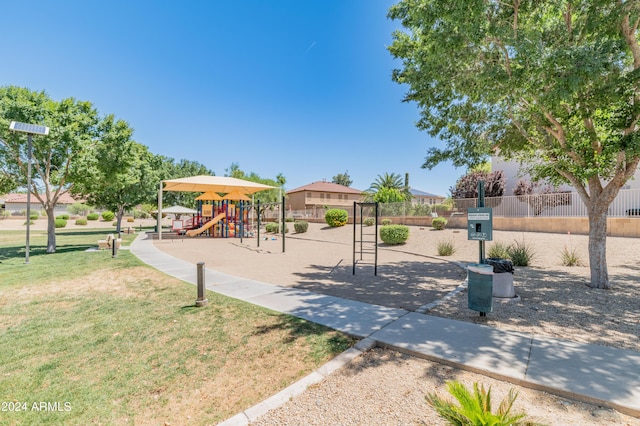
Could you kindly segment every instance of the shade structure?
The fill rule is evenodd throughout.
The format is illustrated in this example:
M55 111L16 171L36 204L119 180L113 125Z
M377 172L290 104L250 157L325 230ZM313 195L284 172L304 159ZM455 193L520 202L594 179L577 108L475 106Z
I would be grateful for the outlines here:
M199 211L178 205L174 206L169 207L163 209L162 212L168 214L195 214Z
M236 190L231 192L227 194L222 197L223 200L242 201L251 201L249 200L251 199L241 192Z
M197 176L168 180L164 181L164 191L206 192L211 191L221 193L229 193L237 190L243 194L251 194L265 190L273 189L276 187L230 177L201 175Z
M205 201L218 201L224 199L214 191L209 191L204 193L197 197L196 196L196 200Z

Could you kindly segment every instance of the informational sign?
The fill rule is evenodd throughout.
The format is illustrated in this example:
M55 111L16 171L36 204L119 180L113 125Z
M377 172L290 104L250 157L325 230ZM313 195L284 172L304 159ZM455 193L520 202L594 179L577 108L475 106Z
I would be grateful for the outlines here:
M484 207L468 208L468 240L487 241L492 241L492 208Z
M213 205L209 204L203 204L202 207L202 216L207 217L213 217Z

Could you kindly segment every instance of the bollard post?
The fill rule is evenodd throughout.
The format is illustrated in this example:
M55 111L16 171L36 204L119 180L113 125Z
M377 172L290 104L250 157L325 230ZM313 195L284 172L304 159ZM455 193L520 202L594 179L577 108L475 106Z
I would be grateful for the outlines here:
M204 268L205 262L197 262L197 299L195 303L196 307L203 307L208 304L208 300L205 296L205 285Z
M118 238L116 237L111 241L112 247L112 258L116 258L117 256L117 244Z

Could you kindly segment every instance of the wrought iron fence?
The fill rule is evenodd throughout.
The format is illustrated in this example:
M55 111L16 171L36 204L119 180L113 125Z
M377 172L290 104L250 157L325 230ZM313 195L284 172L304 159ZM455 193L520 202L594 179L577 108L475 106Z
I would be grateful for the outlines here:
M576 192L562 192L551 194L536 194L521 196L485 197L485 206L493 208L493 217L587 217L588 215L586 207ZM408 217L445 216L451 213L466 213L468 207L477 207L477 199L456 199L451 210L442 204L432 205L409 203L385 203L379 205L379 216L384 217ZM622 217L635 216L640 217L640 189L623 189L609 207L608 217ZM308 219L324 219L327 208L320 207L301 210L287 211L286 216L301 220ZM353 214L353 206L337 207L346 210L351 218Z
M518 196L490 197L485 198L485 205L493 208L493 217L588 217L587 209L577 192L561 192L550 194L537 194ZM634 189L621 190L608 210L608 217L640 216L640 190ZM459 199L454 201L454 211L466 211L467 207L477 207L477 199Z

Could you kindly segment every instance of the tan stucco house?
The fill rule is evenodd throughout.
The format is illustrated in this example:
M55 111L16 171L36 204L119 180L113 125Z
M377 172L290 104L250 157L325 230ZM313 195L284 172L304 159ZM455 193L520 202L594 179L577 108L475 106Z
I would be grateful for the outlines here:
M352 188L330 182L322 181L318 181L307 185L287 191L287 204L289 210L297 211L321 208L325 206L332 208L344 208L349 206L353 206L353 201L358 202L362 200L362 191Z
M432 205L444 203L445 197L443 196L429 193L415 189L411 188L409 190L413 197L413 204L425 204Z

